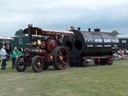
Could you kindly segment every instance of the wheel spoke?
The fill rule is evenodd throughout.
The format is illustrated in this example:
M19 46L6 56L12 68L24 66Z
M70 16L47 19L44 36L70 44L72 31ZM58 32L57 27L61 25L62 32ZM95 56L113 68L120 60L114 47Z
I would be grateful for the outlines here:
M27 64L25 62L25 58L23 56L19 56L16 60L16 62L15 67L18 72L22 72L25 71L25 70L27 66Z
M62 65L66 65L66 61L65 63L63 60Z
M58 56L59 54L61 57L62 53L60 49L59 52Z
M52 55L56 56L54 58L54 62L53 62L55 69L60 70L62 70L66 68L68 63L68 54L66 49L62 47L59 47L55 49L55 53Z
M67 60L68 56L63 56L63 59L66 60Z
M35 65L36 69L38 69L42 67L42 63L40 58L39 58L35 61Z

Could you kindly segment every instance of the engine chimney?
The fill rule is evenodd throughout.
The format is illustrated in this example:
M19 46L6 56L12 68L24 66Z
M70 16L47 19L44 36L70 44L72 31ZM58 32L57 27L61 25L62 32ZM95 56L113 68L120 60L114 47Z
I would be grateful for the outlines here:
M91 28L88 28L88 32L91 32Z
M28 24L28 31L29 39L29 43L31 43L32 39L32 27L33 25L32 24Z

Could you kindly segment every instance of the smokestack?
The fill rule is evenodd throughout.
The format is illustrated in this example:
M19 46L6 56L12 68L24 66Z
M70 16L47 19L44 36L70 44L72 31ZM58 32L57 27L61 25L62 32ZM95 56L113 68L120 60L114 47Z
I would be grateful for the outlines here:
M28 31L29 39L29 43L31 43L32 39L32 27L33 25L32 24L28 24Z
M91 32L91 28L88 28L88 32Z

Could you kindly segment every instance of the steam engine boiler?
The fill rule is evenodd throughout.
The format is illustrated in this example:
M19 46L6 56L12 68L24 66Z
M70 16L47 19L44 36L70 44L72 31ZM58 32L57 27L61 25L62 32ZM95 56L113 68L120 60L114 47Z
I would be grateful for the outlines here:
M84 59L94 59L95 64L97 65L98 63L103 64L110 64L110 65L112 64L112 60L113 54L114 53L118 50L119 42L118 38L114 34L107 32L100 32L100 29L94 29L94 31L91 31L90 27L88 30L89 31L82 31L79 29L80 30L76 30L72 29L71 31L75 34L71 37L66 37L66 35L64 39L63 42L64 40L64 45L68 47L69 48L70 62L70 66L77 66L75 65L82 66L87 66L84 63Z

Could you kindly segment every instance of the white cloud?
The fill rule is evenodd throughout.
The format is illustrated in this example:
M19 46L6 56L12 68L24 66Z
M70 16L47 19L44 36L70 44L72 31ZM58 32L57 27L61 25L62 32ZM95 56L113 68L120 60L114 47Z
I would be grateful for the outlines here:
M28 23L32 23L36 25L34 26L45 27L54 27L59 29L59 25L60 26L64 28L71 24L83 26L82 24L93 27L94 26L99 27L97 26L103 27L107 27L104 29L108 29L117 28L117 30L119 26L122 27L126 27L127 25L127 23L122 24L124 23L122 22L128 22L128 11L127 13L128 7L128 1L126 0L110 0L112 1L106 0L26 0L11 0L13 1L7 0L0 0L0 5L1 3L0 10L0 26L2 26L2 28L0 28L0 33L4 31L7 33L10 31L13 31L8 34L0 34L2 35L10 35L14 35L15 31L21 28L24 28ZM120 32L122 29L124 33L124 30L121 28L120 27ZM117 23L119 24L114 24Z

